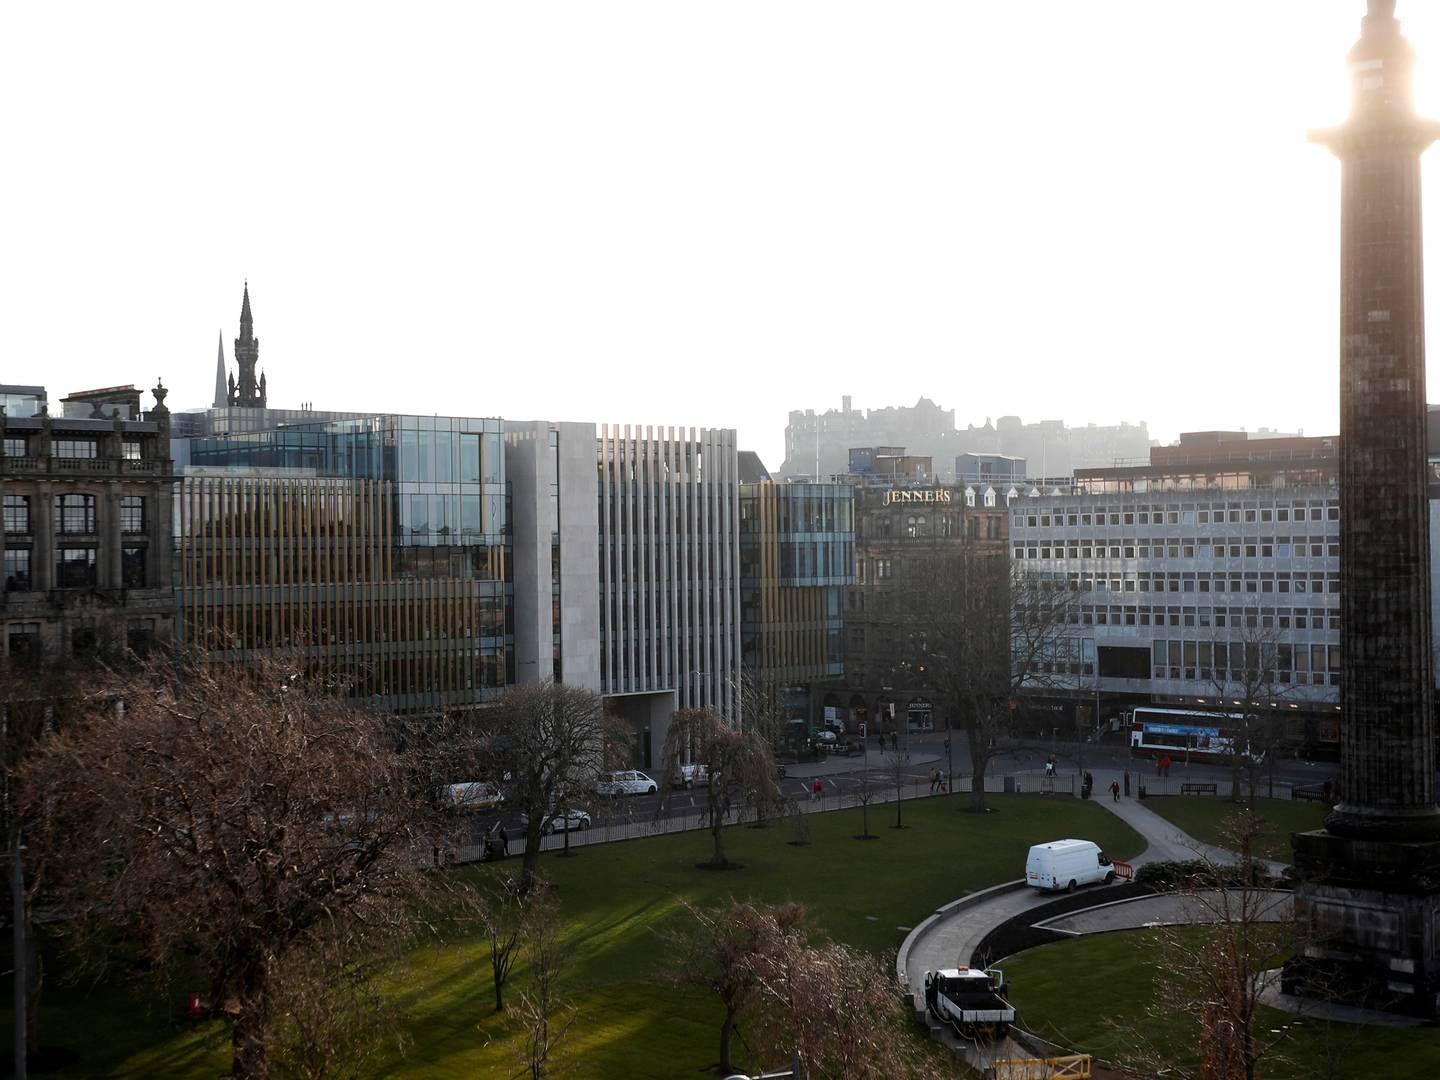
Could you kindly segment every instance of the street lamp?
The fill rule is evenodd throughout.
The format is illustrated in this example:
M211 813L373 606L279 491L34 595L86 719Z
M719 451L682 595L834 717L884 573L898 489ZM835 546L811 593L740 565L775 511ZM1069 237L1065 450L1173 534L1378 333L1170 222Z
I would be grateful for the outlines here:
M12 864L11 890L12 894L14 1006L14 1078L24 1080L27 1074L26 1017L26 994L27 990L24 881L23 877L22 856L25 849L17 833L15 850L0 853L0 859L9 859Z

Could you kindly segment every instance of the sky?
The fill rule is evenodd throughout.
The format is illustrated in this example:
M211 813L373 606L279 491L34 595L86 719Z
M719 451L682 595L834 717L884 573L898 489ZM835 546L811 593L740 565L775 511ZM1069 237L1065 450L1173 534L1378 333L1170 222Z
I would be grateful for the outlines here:
M1338 430L1338 163L1305 134L1345 116L1344 55L1357 36L1364 0L947 0L943 2L554 0L543 3L0 4L0 382L43 383L52 393L164 378L172 409L210 404L218 335L232 364L243 282L248 279L272 406L739 428L740 442L778 469L789 409L907 405L926 394L968 424L1007 414L1079 424L1145 420L1163 441L1185 430L1266 426L1323 435ZM1421 59L1416 92L1423 111L1440 117L1440 4L1400 0L1397 12ZM1440 190L1440 151L1426 157L1425 194L1433 213ZM1440 312L1440 274L1431 274L1428 303Z

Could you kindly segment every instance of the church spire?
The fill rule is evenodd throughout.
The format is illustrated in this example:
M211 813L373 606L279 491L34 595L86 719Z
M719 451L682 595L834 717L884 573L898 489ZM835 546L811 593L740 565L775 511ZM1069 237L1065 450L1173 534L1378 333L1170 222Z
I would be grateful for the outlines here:
M258 360L259 342L253 332L253 321L247 281L245 285L240 320L240 335L234 340L234 354L238 369L236 387L233 404L244 407L265 407L264 397L260 392L256 379Z
M253 322L248 291L248 279L244 284L244 292L240 320L241 334L245 339L253 335Z
M226 373L223 349L223 330L219 336L217 348L217 358L215 380L215 390L213 407L218 408L225 407L229 402L226 380Z

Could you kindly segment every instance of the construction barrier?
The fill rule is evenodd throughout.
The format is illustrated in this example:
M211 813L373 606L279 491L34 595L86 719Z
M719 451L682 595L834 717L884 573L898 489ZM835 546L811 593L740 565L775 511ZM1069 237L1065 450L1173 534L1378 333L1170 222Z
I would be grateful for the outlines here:
M1091 1080L1091 1055L1066 1055L1046 1058L1007 1059L996 1061L987 1074L997 1080Z

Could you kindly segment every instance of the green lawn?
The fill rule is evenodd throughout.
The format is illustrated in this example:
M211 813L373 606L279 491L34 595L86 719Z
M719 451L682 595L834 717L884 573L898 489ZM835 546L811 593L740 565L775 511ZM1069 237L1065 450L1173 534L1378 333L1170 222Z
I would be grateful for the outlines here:
M1021 1026L1073 1049L1124 1064L1135 1046L1134 1025L1146 1023L1145 1010L1152 998L1158 943L1154 932L1140 930L1087 936L1036 948L1006 961L1003 966ZM1259 1021L1266 1035L1280 1030L1285 1036L1275 1058L1261 1064L1266 1080L1306 1080L1319 1076L1333 1076L1337 1080L1405 1080L1433 1077L1440 1068L1440 1039L1433 1028L1391 1029L1327 1023L1312 1017L1299 1017L1262 1007ZM1174 1050L1180 1054L1193 1053L1196 1032L1181 1021L1172 1029Z
M1148 799L1143 804L1198 840L1228 849L1234 847L1230 827L1241 806L1222 797L1202 796L1174 796ZM1289 862L1291 857L1290 837L1292 833L1320 828L1326 808L1319 803L1266 798L1257 798L1256 807L1263 825L1254 854L1259 857Z
M685 927L683 901L712 906L729 898L804 902L817 931L888 958L910 928L942 904L967 892L1020 876L1028 845L1063 836L1085 836L1122 858L1139 852L1141 838L1104 809L1077 800L1020 795L993 797L995 812L982 817L965 813L960 798L911 801L905 805L906 830L893 830L894 807L871 808L871 827L880 839L858 842L859 810L810 816L811 846L792 847L789 827L727 829L727 852L745 868L728 872L700 872L694 865L708 854L708 834L694 833L585 848L579 858L544 857L541 872L557 886L570 953L566 991L579 1012L559 1074L569 1077L668 1078L693 1072L715 1062L719 1013L706 995L674 989L665 982L675 935ZM47 1002L46 1037L84 1055L72 1075L211 1077L229 1069L227 1030L220 1022L190 1027L177 1019L187 986L176 986L165 1003L145 984L91 989L56 986ZM409 1050L388 1063L387 1076L507 1076L514 1059L514 1038L505 1018L493 1015L488 956L474 939L420 949L393 984L405 1011ZM8 986L0 1023L9 1036ZM526 977L522 969L513 976L516 989Z

